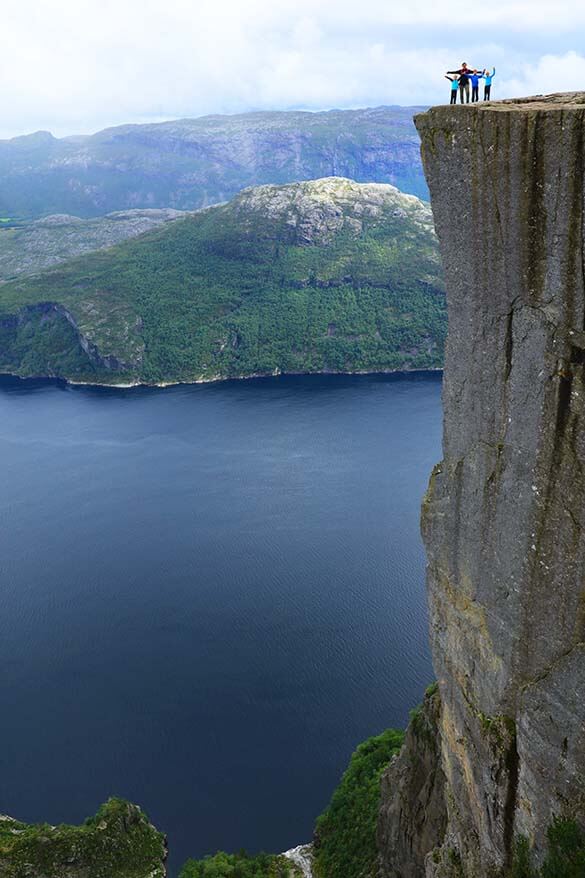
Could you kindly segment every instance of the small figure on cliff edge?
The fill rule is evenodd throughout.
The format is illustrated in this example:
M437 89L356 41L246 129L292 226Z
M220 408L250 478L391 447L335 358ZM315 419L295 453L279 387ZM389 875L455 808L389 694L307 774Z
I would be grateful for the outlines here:
M492 80L495 75L496 70L494 66L491 75L488 69L484 70L485 85L484 90L484 100L486 101L490 100L491 88Z
M450 105L456 104L457 100L457 96L459 85L459 76L451 76L446 74L446 78L451 82L451 90Z
M466 102L469 103L470 97L470 90L469 77L471 76L471 72L466 62L462 62L461 68L457 70L447 71L447 75L452 74L456 74L459 78L458 86L459 85L460 102L464 104L464 93L466 98Z
M474 69L472 74L470 76L472 87L472 91L471 102L473 103L479 101L479 80L484 78L484 73L479 73L477 69Z

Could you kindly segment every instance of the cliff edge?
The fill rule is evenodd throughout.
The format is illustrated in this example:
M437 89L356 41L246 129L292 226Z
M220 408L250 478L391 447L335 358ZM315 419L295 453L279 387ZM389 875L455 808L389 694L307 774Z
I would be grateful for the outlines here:
M433 851L418 849L415 875L480 877L507 874L520 838L527 840L536 866L544 858L547 829L556 816L583 823L585 816L585 355L584 172L585 92L450 108L441 106L415 117L446 277L449 328L444 379L444 459L434 470L423 506L422 527L427 554L432 653L440 691L439 743L445 784L446 831ZM388 874L407 874L399 861Z

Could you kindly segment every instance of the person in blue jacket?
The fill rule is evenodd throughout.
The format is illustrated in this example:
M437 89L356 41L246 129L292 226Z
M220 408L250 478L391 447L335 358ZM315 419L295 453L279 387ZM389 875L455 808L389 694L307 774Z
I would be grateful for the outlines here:
M459 85L459 78L457 75L453 76L446 75L446 77L451 83L451 90L450 105L456 104L457 100L457 96Z
M496 71L495 66L490 74L488 70L484 70L485 85L484 90L484 100L486 101L490 100L491 88L492 80L495 75Z
M479 80L484 77L484 73L479 73L477 69L474 69L470 76L472 88L471 102L479 102Z

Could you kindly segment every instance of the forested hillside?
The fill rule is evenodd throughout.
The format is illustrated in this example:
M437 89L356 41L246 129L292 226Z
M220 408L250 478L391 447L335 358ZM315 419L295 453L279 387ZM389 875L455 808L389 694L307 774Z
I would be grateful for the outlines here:
M91 253L33 277L0 286L0 370L21 375L46 375L106 383L156 383L205 380L284 372L363 371L440 367L446 326L442 275L430 209L424 203L385 184L358 184L338 177L318 181L248 189L228 203L177 221L105 251Z

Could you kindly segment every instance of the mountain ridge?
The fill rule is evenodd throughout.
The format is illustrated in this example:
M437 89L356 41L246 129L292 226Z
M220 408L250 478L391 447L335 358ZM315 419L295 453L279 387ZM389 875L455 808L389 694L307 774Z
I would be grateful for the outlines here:
M227 200L245 187L267 183L279 184L329 176L346 176L361 182L388 182L416 195L429 198L420 160L418 137L411 117L417 108L383 107L357 110L301 111L271 111L117 126L89 135L56 138L47 131L0 141L0 217L32 218L61 212L86 217L132 208L170 208L191 210Z

